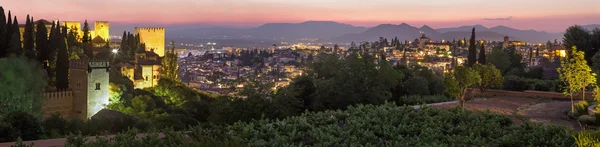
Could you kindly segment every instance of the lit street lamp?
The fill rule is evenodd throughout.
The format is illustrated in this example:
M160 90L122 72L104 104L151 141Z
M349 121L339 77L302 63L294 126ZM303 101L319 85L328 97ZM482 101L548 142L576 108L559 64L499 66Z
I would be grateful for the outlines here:
M118 53L118 49L112 49L112 51L110 51L114 54L117 54Z

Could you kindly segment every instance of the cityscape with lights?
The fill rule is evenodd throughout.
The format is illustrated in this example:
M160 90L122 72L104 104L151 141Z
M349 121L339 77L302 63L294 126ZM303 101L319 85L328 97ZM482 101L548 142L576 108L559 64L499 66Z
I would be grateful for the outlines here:
M0 146L136 146L420 146L572 146L585 147L600 146L600 39L599 2L592 0L571 1L543 0L520 1L508 0L501 2L457 0L452 2L439 0L412 2L384 0L363 1L307 0L301 2L269 0L225 1L182 0L175 2L163 0L142 2L126 0L49 1L37 0L5 0L0 5L0 132Z

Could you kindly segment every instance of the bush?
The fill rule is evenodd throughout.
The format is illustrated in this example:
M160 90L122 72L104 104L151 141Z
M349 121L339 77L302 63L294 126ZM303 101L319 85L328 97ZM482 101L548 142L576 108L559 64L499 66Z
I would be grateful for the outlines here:
M221 134L217 131L208 130L200 127L195 127L190 129L189 133L185 133L174 131L170 129L163 129L159 131L152 131L147 133L142 137L137 137L140 132L135 129L116 134L114 138L107 139L104 137L98 137L93 140L87 140L83 135L70 135L67 139L65 146L70 147L77 147L81 146L85 147L104 146L111 146L109 145L118 146L187 146L210 147L243 147L247 146L245 140L227 135ZM158 132L162 132L163 136L161 137Z
M584 130L580 132L574 135L573 135L576 145L580 147L595 147L600 146L600 130L591 131L587 130Z
M429 95L430 91L429 90L429 84L428 80L422 77L418 76L414 76L406 81L407 82L404 82L406 90L406 93L409 95Z
M40 138L41 132L41 126L37 118L28 113L20 111L16 111L8 114L3 118L3 122L13 127L16 135L24 140L36 140Z
M247 138L251 146L385 146L571 146L574 142L572 137L561 127L532 124L515 125L509 117L487 112L476 112L464 110L458 108L447 110L429 108L417 109L410 107L399 107L391 103L378 106L368 105L359 105L355 107L350 107L345 111L340 110L319 112L307 112L300 116L290 117L280 120L261 120L245 123L237 123L230 127L231 133L235 132L242 138Z
M575 104L576 111L580 114L587 114L587 109L589 105L587 101L580 101Z
M15 128L13 128L10 124L6 123L0 122L0 142L9 142L14 141L16 140L18 136L17 136Z
M441 102L445 102L455 100L454 98L445 96L443 95L427 95L423 96L419 95L412 95L408 96L403 96L399 98L397 103L401 105L414 105L425 104Z
M592 125L594 125L596 122L596 117L588 115L582 115L578 117L577 121L583 124Z
M548 80L532 79L520 77L512 75L510 75L504 77L503 88L504 90L519 91L531 90L544 91L550 91L555 92L560 89L558 89L558 81L554 80Z

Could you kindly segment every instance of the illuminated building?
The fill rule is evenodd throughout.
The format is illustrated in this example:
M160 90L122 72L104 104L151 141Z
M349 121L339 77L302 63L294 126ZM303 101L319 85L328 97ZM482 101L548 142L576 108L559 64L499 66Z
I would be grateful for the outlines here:
M39 20L34 22L34 31L38 32L37 31L37 23L41 21L45 26L47 30L47 34L49 37L51 30L50 32L53 22L52 22L42 19ZM19 30L21 35L21 38L20 38L23 43L24 32L25 26L24 24L20 24L19 26Z
M67 118L71 118L83 120L87 120L104 108L105 105L109 104L109 62L89 61L85 59L81 59L77 60L71 60L69 64L69 89L62 89L53 91L49 91L43 94L42 105L42 109L44 113L43 117L48 117L55 113L60 113L60 116Z
M146 48L145 50L147 51L151 51L155 53L160 57L164 56L165 52L165 29L163 28L147 28L135 27L134 34L136 34L140 36L140 42L145 44Z
M78 37L82 37L81 35L83 34L81 28L82 30L82 26L80 22L78 21L63 21L63 26L66 26L69 32L70 31L73 29L75 29L76 33L81 36Z
M110 39L109 30L109 22L107 21L97 21L96 23L95 21L94 32L91 32L92 37L90 38L94 38L98 36L102 38L103 40L107 40Z
M122 75L130 79L133 83L135 88L140 89L153 87L157 85L160 78L161 59L156 53L148 51L142 51L137 53L136 52L135 62L133 65L128 63L122 63L118 65L120 71Z

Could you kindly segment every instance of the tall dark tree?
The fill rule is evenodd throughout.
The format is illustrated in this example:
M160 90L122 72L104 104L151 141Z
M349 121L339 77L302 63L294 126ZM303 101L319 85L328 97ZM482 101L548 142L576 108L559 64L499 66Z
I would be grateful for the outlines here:
M476 47L475 32L475 28L473 28L472 31L471 37L469 43L468 53L467 60L467 65L468 67L472 67L477 61L476 57L477 51Z
M5 34L6 30L6 24L7 24L6 20L6 16L4 10L2 6L0 6L0 57L4 57L6 53L6 41L4 40L7 40L7 35Z
M85 20L84 25L82 30L83 32L83 36L81 36L82 38L82 43L91 43L92 38L91 40L91 38L89 25L87 21L88 20Z
M35 44L36 44L35 48L37 52L37 60L45 66L43 67L47 67L47 60L49 59L50 53L48 47L48 31L43 21L38 21L36 25L35 40Z
M591 38L590 33L580 26L576 25L569 27L566 31L563 37L564 46L569 49L570 48L574 46L576 46L577 50L583 51L584 53L584 58L587 62L591 64L591 57L595 54L596 50L591 50L590 36ZM570 57L570 52L569 55Z
M62 28L62 33L60 29L61 28L58 24L56 32L61 32L55 35L56 39L54 40L57 46L56 46L58 50L57 54L56 65L56 88L61 89L65 89L69 88L68 85L68 76L69 60L67 44L66 37L66 27Z
M486 64L486 54L485 47L485 43L482 41L480 48L479 55L478 63L481 64Z
M119 47L122 53L126 55L128 57L129 57L133 54L132 53L128 47L127 46L127 35L125 30L123 33L123 34L120 45L120 47Z
M23 53L22 47L21 36L19 29L19 24L16 16L15 15L13 24L11 25L12 29L11 28L12 35L10 39L9 46L9 55L12 54L16 55L17 56L21 56Z
M23 49L26 57L27 57L30 59L36 59L36 53L34 47L34 26L32 20L29 15L27 15L27 19L25 24L23 38Z

